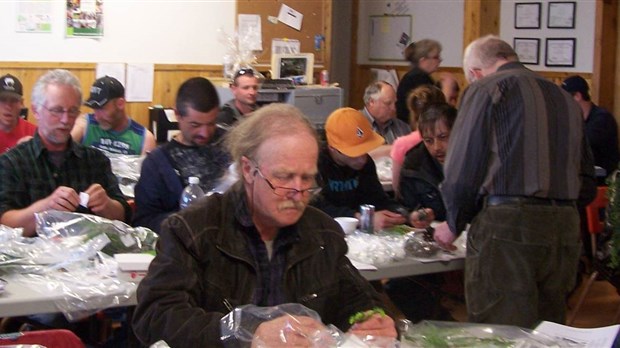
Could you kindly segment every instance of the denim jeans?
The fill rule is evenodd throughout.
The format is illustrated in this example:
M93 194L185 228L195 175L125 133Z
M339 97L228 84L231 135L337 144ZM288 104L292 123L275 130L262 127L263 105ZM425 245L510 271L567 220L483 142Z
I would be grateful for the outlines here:
M468 234L465 276L465 287L469 321L474 322L513 325L532 329L541 319L564 324L566 313L566 296L573 286L577 270L580 247L579 216L575 207L563 206L517 204L513 205L485 206L473 221Z

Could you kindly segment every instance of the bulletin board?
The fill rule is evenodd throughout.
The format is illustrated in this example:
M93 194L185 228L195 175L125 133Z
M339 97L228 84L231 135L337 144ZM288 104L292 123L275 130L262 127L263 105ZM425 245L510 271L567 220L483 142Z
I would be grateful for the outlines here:
M270 64L271 60L271 43L273 38L284 39L292 39L299 40L301 53L313 53L315 57L315 64L324 65L327 56L326 52L328 39L327 34L331 18L329 8L330 4L329 0L312 1L302 0L277 0L273 1L237 0L237 14L255 14L260 15L261 19L263 51L257 56L259 64ZM285 4L295 10L303 14L303 20L300 32L276 20L275 25L270 19L277 18L282 4ZM315 36L326 38L319 42L318 50L315 44Z
M403 60L403 49L407 46L411 39L412 17L409 15L374 15L369 17L369 35L368 54L369 60Z

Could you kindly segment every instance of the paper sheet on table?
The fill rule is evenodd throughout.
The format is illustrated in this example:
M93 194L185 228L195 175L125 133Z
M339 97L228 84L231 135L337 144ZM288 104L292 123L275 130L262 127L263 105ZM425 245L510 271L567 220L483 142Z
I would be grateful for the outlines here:
M388 83L393 86L394 89L397 90L399 82L399 80L396 71L393 69L388 70L382 69L377 69L373 68L372 70L371 68L371 76L373 76L373 79L377 81L384 81Z
M571 342L580 343L579 347L605 348L613 346L615 338L620 328L620 325L616 325L597 328L584 329L571 327L547 321L544 321L536 327L535 331L539 332L558 339L570 340Z
M362 270L368 270L375 271L379 269L377 267L373 265L360 262L350 259L351 262L356 269L361 271Z

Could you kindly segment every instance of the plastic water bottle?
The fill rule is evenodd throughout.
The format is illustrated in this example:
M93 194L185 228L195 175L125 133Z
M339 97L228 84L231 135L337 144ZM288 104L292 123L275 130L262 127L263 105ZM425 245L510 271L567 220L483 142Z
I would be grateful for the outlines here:
M199 185L201 179L193 176L188 178L189 185L185 187L181 195L180 200L180 204L179 202L180 209L184 209L190 205L193 202L201 198L205 195L204 192Z

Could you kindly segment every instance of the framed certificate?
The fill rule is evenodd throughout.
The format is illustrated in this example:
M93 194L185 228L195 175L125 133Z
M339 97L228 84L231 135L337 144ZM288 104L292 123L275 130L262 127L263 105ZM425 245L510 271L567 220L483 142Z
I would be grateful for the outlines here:
M545 65L551 67L574 67L575 63L575 50L576 38L546 38L546 54Z
M549 2L548 7L548 13L547 28L552 28L575 29L575 20L576 2Z
M514 38L514 47L515 51L519 57L520 62L524 64L531 64L535 65L539 64L540 39L536 38Z
M516 29L540 29L540 23L541 3L515 3L515 23L514 25Z

